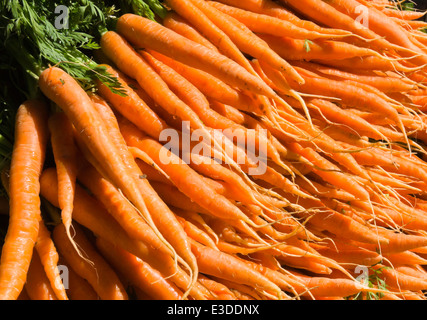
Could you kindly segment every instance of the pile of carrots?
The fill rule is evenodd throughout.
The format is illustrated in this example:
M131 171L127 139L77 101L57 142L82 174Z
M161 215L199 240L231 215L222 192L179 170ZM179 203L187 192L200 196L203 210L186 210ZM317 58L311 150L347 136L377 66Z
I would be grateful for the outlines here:
M170 13L155 21L133 14L122 14L115 29L104 33L94 58L121 82L121 92L114 92L99 81L96 91L86 92L70 75L55 65L43 71L38 82L45 99L24 101L16 114L14 148L10 167L2 173L2 181L9 195L9 221L0 261L0 299L65 300L103 299L208 300L351 299L425 300L427 287L427 99L427 34L421 31L427 24L420 20L424 12L400 10L399 4L384 0L214 0L164 0ZM203 134L207 153L178 142L171 153L163 134L171 130L184 137L183 123ZM254 136L260 153L265 146L265 171L254 170L257 164L247 145ZM214 135L214 130L231 130L233 137ZM167 155L171 162L162 161L162 155Z

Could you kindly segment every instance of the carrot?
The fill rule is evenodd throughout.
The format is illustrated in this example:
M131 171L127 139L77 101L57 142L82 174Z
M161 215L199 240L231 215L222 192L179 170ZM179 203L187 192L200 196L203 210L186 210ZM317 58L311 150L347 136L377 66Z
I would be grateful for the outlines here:
M425 65L427 61L427 58L420 48L415 45L401 28L401 27L386 15L380 11L373 8L364 7L368 9L369 19L369 29L383 37L389 42L419 54L421 55L410 60L421 65ZM360 8L361 3L355 0L346 0L341 2L335 1L331 1L329 4L339 11L354 19L356 19L360 13L357 8ZM407 56L411 53L402 52L401 55Z
M215 215L222 217L226 217L230 219L241 219L252 225L252 221L247 218L242 212L223 197L216 193L201 181L198 174L193 170L179 158L173 154L156 141L149 139L141 134L130 122L119 119L121 131L125 139L130 146L136 147L147 152L160 168L165 171L177 187L180 190L203 208Z
M385 280L387 285L393 289L396 289L393 291L402 290L408 290L413 291L426 290L427 285L427 281L423 279L420 279L416 277L402 273L391 268L384 268L384 265L379 264L373 267L374 270L380 270L380 275L379 277Z
M95 161L94 165L100 169L111 181L132 203L153 229L157 235L171 250L175 255L175 250L164 237L153 221L152 212L157 213L164 209L164 205L155 209L151 205L154 201L158 205L162 203L155 193L144 184L144 180L139 179L140 172L132 156L122 140L113 139L107 131L106 125L89 97L73 78L60 69L53 67L44 71L40 77L39 82L42 91L53 101L63 108L68 117L75 127L79 138L84 146L88 148ZM185 248L185 242L180 238L176 244L182 252L186 252L188 261L194 261L189 247ZM160 223L164 228L168 228L173 220L169 219L169 224ZM68 95L69 90L76 92L76 95ZM170 238L176 233L166 233ZM149 200L150 210L146 207ZM193 262L192 268L198 268ZM145 192L138 192L138 190L145 190Z
M54 229L52 234L59 251L65 258L76 273L88 281L102 300L127 300L128 298L126 291L115 272L111 267L96 250L84 233L80 226L74 225L74 240L86 257L84 259L77 253L67 237L63 224L58 224Z
M203 10L190 0L167 0L167 5L171 7L173 11L177 13L184 18L210 42L217 49L213 49L213 51L220 53L234 61L251 73L251 67L247 59L239 49L236 44L227 33L222 30L221 27L216 24ZM205 41L198 38L196 42L197 43L205 45Z
M314 297L324 296L328 297L335 296L342 297L346 297L362 292L383 293L387 291L374 288L365 287L359 282L347 279L333 279L325 277L312 277L306 276L292 272L293 277L294 277L304 285Z
M47 109L43 102L37 101L25 101L18 109L16 116L14 145L10 167L9 192L10 217L7 231L1 254L0 269L0 300L16 300L24 286L33 251L34 245L37 239L40 216L40 200L39 193L40 189L39 178L43 167L48 136L47 123ZM25 189L21 183L25 180Z
M265 137L259 134L255 134L242 126L239 126L232 121L219 115L210 108L209 102L205 96L194 86L177 72L152 56L148 52L140 51L140 53L149 64L151 65L167 84L171 90L194 111L207 126L214 129L220 129L232 139L236 138L241 143L245 143L246 145L253 144L256 152L260 150L260 146L267 145L267 156L280 165L283 165L278 153Z
M301 1L295 0L279 0L283 3L289 5L297 11L302 13L313 21L333 28L345 30L357 35L368 41L370 46L378 48L382 50L391 50L389 51L399 50L399 52L414 54L413 50L408 50L400 46L394 44L380 37L380 36L358 21L344 13L341 12L330 4L319 0L305 0Z
M140 98L136 92L130 87L130 84L125 81L124 76L118 71L107 65L103 65L106 67L108 73L119 81L122 86L125 95L120 95L113 92L104 84L98 82L98 89L99 95L103 97L116 110L125 117L131 121L142 130L157 140L160 136L162 131L168 128L166 124L147 104L144 100ZM102 103L102 100L97 102Z
M207 277L202 275L198 280L200 283L206 287L215 294L216 300L236 300L236 296L235 295L230 289L230 288L223 284Z
M221 12L204 1L200 0L190 0L218 26L225 32L241 51L259 59L265 61L275 68L286 74L290 78L299 83L304 81L300 75L291 67L287 61L283 59L265 43L262 39L257 36L248 28L242 23L230 16ZM275 98L270 96L269 96L271 98Z
M129 235L131 237L144 242L163 253L167 254L171 254L170 250L164 245L145 221L141 217L132 205L110 182L100 175L94 167L89 166L82 169L78 176L78 180L93 194Z
M129 282L150 295L153 299L160 300L178 300L182 298L183 294L182 292L166 279L156 270L140 259L123 249L114 245L103 239L98 237L96 240L96 246L102 254L111 264L117 271L124 275L125 278L129 279Z
M31 262L28 271L28 275L27 280L25 284L25 290L32 301L33 300L58 300L51 286L51 283L46 275L45 270L41 262L40 257L37 252L34 252L32 256Z
M330 40L310 41L281 36L282 37L266 34L260 34L259 36L275 51L283 58L289 60L303 60L307 61L319 59L326 61L348 59L358 57L378 56L378 53L368 48L361 47L344 42Z
M147 50L150 54L167 65L172 68L184 77L200 90L208 99L212 99L215 101L221 102L234 107L240 110L261 113L255 107L253 101L246 95L227 84L211 74L189 66L152 50Z
M272 98L276 96L274 92L257 78L249 73L242 67L228 58L192 41L181 36L175 32L145 18L130 14L125 14L119 18L117 25L117 29L119 33L124 35L132 43L140 47L147 48L157 51L165 55L170 56L173 48L173 58L179 61L208 72L219 78L229 84L245 90L253 91L255 93L262 94Z
M303 156L313 163L316 167L321 169L313 169L314 172L321 177L326 181L343 189L352 194L357 198L367 200L370 198L369 192L364 188L360 184L343 173L334 165L332 163L321 157L311 148L304 148L299 145L295 143L289 146L291 150Z
M238 0L221 0L217 1L227 5L237 7L249 11L257 13L271 16L283 20L288 21L301 28L325 34L334 34L349 35L350 33L346 31L338 29L325 28L320 26L309 20L300 19L298 16L287 9L283 6L273 1L269 0L248 0L243 2Z
M264 14L256 13L246 10L212 1L208 1L209 4L220 11L234 18L242 23L255 33L260 33L278 36L285 36L300 39L307 39L309 40L327 38L340 37L343 35L334 35L329 33L323 34L317 31L304 29L297 26L290 22Z
M193 242L192 246L199 264L201 272L210 275L223 279L242 284L248 285L257 289L258 290L265 291L278 297L279 298L283 297L283 293L279 287L260 274L252 270L239 260L228 254L223 253L198 244Z
M387 8L382 8L381 11L383 13L389 17L393 17L405 20L417 20L423 17L426 13L425 11L417 11L401 10L397 10L389 8L385 7ZM369 5L369 1L363 4Z
M163 19L162 23L166 28L170 29L183 36L195 42L203 45L214 51L219 51L217 47L204 36L192 25L185 19L174 11L170 11Z
M78 150L74 138L73 129L72 125L65 114L62 112L58 112L50 116L48 122L51 138L51 142L55 164L57 169L58 183L59 190L58 191L59 203L61 211L61 219L66 228L67 234L71 242L73 243L70 230L72 223L73 200L74 196L77 172L78 171L77 162Z
M160 228L162 239L164 234L168 240L172 242L173 247L166 243L173 254L175 255L177 251L186 260L183 262L180 256L175 258L185 264L193 275L192 283L195 283L197 278L197 265L186 238L185 233L173 214L164 202L145 179L140 179L143 174L134 159L133 155L129 150L121 133L117 119L111 109L104 103L95 103L95 106L108 128L111 137L121 152L124 161L135 178L137 184L140 189L148 208L153 215L151 215L156 227Z
M376 56L364 56L362 57L355 57L342 59L338 60L330 59L329 60L323 59L316 59L312 61L314 62L333 67L340 69L344 69L349 71L356 70L393 71L407 73L416 71L420 67L409 67L400 63L396 61L392 61L383 59Z
M51 287L57 299L62 300L68 300L67 294L63 283L61 279L60 274L58 267L59 256L56 248L51 237L50 231L47 228L44 222L40 220L39 227L39 232L35 247L39 257L40 262L43 266L46 275L51 285Z
M93 156L111 181L121 190L136 207L139 211L149 222L152 227L154 226L142 195L138 192L136 177L131 174L130 170L123 161L122 157L116 145L108 134L106 127L88 95L85 92L73 78L59 68L53 67L44 70L39 79L39 84L42 92L59 106L64 109L64 112L73 124L79 137L87 147ZM158 236L165 241L161 234L157 232ZM76 93L73 95L69 95L69 91Z
M68 263L64 258L65 257L60 256L59 259L60 265L66 267L65 271L67 276L67 282L68 286L67 290L67 294L70 300L97 300L99 299L98 295L93 288L85 279L81 277L70 267Z
M416 83L413 83L397 75L395 76L389 72L384 75L378 75L374 72L370 72L366 74L362 73L352 72L348 72L315 64L310 64L316 71L322 75L325 75L333 79L338 80L352 80L360 82L371 86L385 93L399 92L410 91L416 87ZM303 64L306 66L308 64Z
M175 283L179 284L180 288L184 288L188 289L189 284L191 280L181 269L177 269L172 256L164 254L140 241L130 238L126 232L98 201L87 193L84 189L77 187L76 191L73 216L78 223L92 231L95 234L118 246L123 248L142 259L160 271L166 277L172 276ZM43 196L51 203L57 207L57 187L56 174L54 169L50 168L44 171L41 178L41 191ZM191 289L192 295L196 296L202 299L207 294L200 291L202 289L193 287Z

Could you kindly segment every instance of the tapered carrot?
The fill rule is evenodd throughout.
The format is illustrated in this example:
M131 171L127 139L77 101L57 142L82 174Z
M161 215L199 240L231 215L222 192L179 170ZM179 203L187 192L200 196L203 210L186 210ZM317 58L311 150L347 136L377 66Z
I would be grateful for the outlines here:
M267 156L280 165L283 165L278 153L267 138L259 134L249 131L245 127L237 125L232 121L219 115L211 109L208 99L194 86L177 72L152 56L148 52L140 51L140 53L144 58L156 71L163 79L166 83L177 95L182 100L193 110L208 127L215 129L221 129L232 139L236 139L241 143L245 143L249 152L249 144L253 145L254 149L253 152L259 152L261 146L267 146L266 156Z
M347 279L333 279L325 277L311 277L300 274L293 272L292 275L308 289L310 293L314 296L331 296L346 297L362 292L383 293L388 291L375 288L365 287L359 282Z
M27 280L25 284L25 289L27 293L31 300L57 300L55 293L52 288L51 283L46 275L45 270L41 262L40 257L36 251L32 256L31 262L28 271L28 276Z
M209 41L217 48L213 51L219 52L239 64L249 72L251 72L251 67L248 61L242 52L241 52L236 44L224 30L219 26L195 3L189 0L167 0L167 4L176 12L190 23ZM205 45L205 41L201 40L198 37L196 42Z
M63 283L61 279L60 274L58 267L59 256L56 248L53 242L50 231L47 228L44 222L40 220L39 227L39 231L37 241L35 245L35 248L39 256L40 261L45 271L46 276L50 282L53 291L58 300L68 300L67 294Z
M145 136L141 135L130 122L119 119L121 131L128 145L136 147L148 153L151 158L155 161L158 166L164 170L179 189L202 207L213 214L226 217L230 219L237 218L252 224L252 221L237 208L224 198L212 190L199 179L197 173L193 170L179 158L163 147L156 141L149 139ZM198 184L196 181L200 181Z
M266 34L260 34L259 36L274 50L283 58L289 60L304 60L308 61L312 60L321 59L325 61L348 59L357 57L380 56L377 52L371 49L357 46L349 43L331 40L309 41L282 36L282 37ZM382 57L378 57L380 61Z
M78 180L96 197L123 228L131 237L142 241L151 245L153 248L167 254L171 254L170 250L163 244L150 227L137 212L132 205L110 182L100 175L98 171L93 167L89 166L82 169L78 176Z
M0 265L0 300L15 300L19 295L26 281L26 276L30 263L35 242L37 240L40 214L40 199L39 195L40 189L39 179L44 162L46 145L48 140L47 117L47 107L41 101L26 101L19 108L16 115L14 147L10 166L9 193L10 217L7 232L2 249ZM25 180L25 186L21 185Z
M344 30L327 28L322 27L318 25L312 21L299 18L297 15L278 3L271 0L248 0L244 1L234 0L221 0L217 1L227 5L237 7L249 11L257 13L271 16L283 20L288 21L301 28L325 34L336 34L349 35L350 33Z
M287 21L264 14L256 13L250 11L227 5L214 1L208 1L209 4L215 8L239 21L245 25L251 30L256 33L269 34L279 36L286 36L298 39L307 39L311 40L315 39L330 38L335 37L331 34L325 34L312 30L307 30L299 27Z
M305 0L301 1L295 0L280 0L284 4L289 5L313 21L324 25L330 27L349 31L369 41L369 46L376 46L376 48L381 48L381 50L398 50L415 55L412 50L406 50L403 47L395 45L384 39L364 25L364 21L360 21L356 20L334 8L331 4L316 0Z
M78 169L77 164L78 150L74 138L73 129L72 125L65 114L62 112L58 112L50 116L48 123L51 136L51 143L54 156L54 159L58 174L58 183L59 189L58 191L59 203L61 211L61 219L66 228L67 234L70 239L73 243L70 231L72 224L72 216L76 177Z
M230 281L248 285L256 288L262 291L265 291L280 298L284 296L284 293L272 282L260 274L252 270L239 260L228 254L225 254L220 251L211 249L193 242L192 247L198 260L201 272L210 275ZM212 261L216 261L215 265Z
M427 58L420 48L417 47L410 39L402 29L402 28L386 15L380 11L373 8L368 8L364 6L368 11L367 13L369 16L369 24L368 28L377 34L385 38L389 42L397 45L419 54L420 56L410 60L421 65L425 65L427 61ZM342 13L347 15L355 20L360 14L361 3L355 0L346 0L344 1L333 1L329 4ZM408 56L410 53L401 52L403 56Z
M172 256L164 254L147 245L140 241L130 238L126 232L96 199L90 196L85 190L78 186L76 190L73 217L78 223L92 231L95 234L118 246L123 248L142 259L157 269L166 277L171 276L176 284L181 288L187 289L191 280L185 272L177 268ZM44 171L41 177L41 190L43 197L47 199L54 206L58 207L57 196L57 182L55 169L49 168ZM206 293L193 286L191 289L192 295L203 299Z
M129 41L135 45L157 51L168 56L173 52L173 58L184 63L211 73L227 83L237 87L274 98L276 94L257 78L249 73L242 67L228 58L190 40L156 23L142 17L130 14L125 14L119 18L117 25L118 32L124 35ZM173 47L174 51L170 51Z
M59 260L60 265L64 268L64 275L66 280L67 286L66 291L67 289L67 294L70 300L98 300L99 296L98 295L90 284L83 278L76 273L70 266L64 258L60 255Z
M59 250L76 273L87 280L98 294L102 300L127 300L128 296L124 287L114 270L108 263L97 251L83 232L80 226L74 225L74 239L85 256L85 260L77 253L66 235L63 224L58 224L53 231L53 238Z
M186 240L186 236L179 223L172 212L151 186L146 179L140 179L143 174L135 161L134 156L129 150L125 140L120 132L118 121L108 104L97 101L101 103L95 103L95 107L98 111L109 130L109 134L121 152L122 158L126 166L131 170L131 174L135 177L138 186L146 202L148 208L152 213L152 217L156 228L160 228L163 237L163 234L174 247L167 245L173 253L177 252L185 260L184 264L187 264L187 268L190 268L193 275L193 283L196 281L198 272L196 263L190 247ZM179 256L175 259L182 260Z
M151 298L162 300L178 300L182 298L183 294L180 290L166 279L156 270L140 259L123 249L114 245L103 239L98 237L96 240L96 246L102 254L111 264L119 272L128 279L130 283L138 287L145 292L150 294Z
M206 97L226 104L245 111L251 111L260 114L250 97L235 89L211 74L189 66L152 50L147 51L156 58L175 70L199 89Z
M62 70L56 67L52 67L44 71L39 79L39 85L44 94L59 105L73 124L79 136L90 151L97 162L112 181L129 199L149 222L152 227L155 227L142 196L138 191L136 177L131 174L130 170L123 161L122 157L116 145L108 134L105 124L103 123L90 98L74 79ZM67 94L70 90L76 93L73 95ZM163 239L160 233L156 233Z
M168 128L165 122L156 115L143 99L141 99L125 80L120 72L114 69L110 66L104 65L109 73L117 79L121 84L125 92L125 96L114 93L105 85L101 83L98 84L98 94L111 104L111 106L149 135L157 139L159 138L162 131Z
M162 22L164 26L193 41L201 44L215 51L218 51L218 48L213 44L204 36L192 25L185 19L174 11L170 11L164 18Z
M225 285L207 277L203 275L201 276L200 276L198 281L214 293L216 301L217 300L236 300L236 296L235 295L230 289L230 288Z
M287 61L283 59L275 52L260 38L256 35L248 28L244 24L230 16L221 12L204 1L200 0L190 0L203 12L218 26L222 29L239 48L241 51L251 55L252 56L265 61L277 69L284 73L290 78L299 83L303 83L303 79L290 65Z

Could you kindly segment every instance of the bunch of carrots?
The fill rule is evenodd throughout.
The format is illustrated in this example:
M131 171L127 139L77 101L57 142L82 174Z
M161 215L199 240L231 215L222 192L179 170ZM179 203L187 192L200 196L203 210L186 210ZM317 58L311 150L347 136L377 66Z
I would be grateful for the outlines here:
M44 69L37 82L43 97L22 102L16 114L13 151L10 166L2 172L2 182L8 196L8 223L0 260L0 299L62 300L177 299L205 300L356 299L425 300L427 287L427 91L427 36L422 12L402 10L398 2L382 0L213 0L164 0L167 14L152 20L131 12L120 16L114 29L104 32L94 59L120 83L119 93L98 80L94 90L87 91L59 65ZM163 136L169 129L184 137L183 122L191 132L202 133L205 143L203 151L178 143L171 152ZM254 156L262 153L265 148L265 170L257 172ZM252 138L256 141L255 151L247 147Z

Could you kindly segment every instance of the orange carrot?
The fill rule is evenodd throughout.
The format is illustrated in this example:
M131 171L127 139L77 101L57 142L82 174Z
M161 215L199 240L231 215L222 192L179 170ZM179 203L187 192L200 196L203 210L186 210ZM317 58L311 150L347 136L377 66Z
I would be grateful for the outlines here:
M278 70L284 73L290 78L299 83L305 82L302 78L292 67L287 61L283 59L274 51L260 38L242 23L236 19L228 15L223 13L202 0L190 0L219 27L225 32L241 51L266 62Z
M338 29L325 28L320 26L309 20L305 20L300 18L295 14L283 6L271 0L248 0L244 1L234 0L220 0L218 1L227 5L237 7L249 11L257 13L271 16L283 20L288 21L301 28L326 34L336 34L349 35L350 33L346 31Z
M67 282L68 286L67 290L67 294L70 300L97 300L99 299L98 295L90 284L83 278L78 275L70 266L64 258L64 257L60 256L59 259L60 265L64 266L67 277Z
M39 225L39 229L38 236L35 246L35 248L38 254L40 261L44 268L47 277L50 282L52 289L58 300L68 300L67 294L61 279L60 274L58 267L58 263L59 257L57 250L51 236L50 232L43 221L40 221Z
M27 293L31 300L57 300L55 293L52 288L51 283L47 277L39 256L37 252L34 252L32 256L31 262L28 271L28 275L27 280L25 284L25 289Z
M158 140L162 131L168 128L165 122L161 119L154 112L147 104L144 100L140 98L136 92L131 88L129 83L124 79L124 75L120 72L107 65L103 65L106 67L108 73L119 81L122 86L122 90L124 90L125 95L120 95L113 92L105 85L101 83L98 83L98 91L100 96L110 103L112 107L132 122L149 135ZM97 103L104 103L98 99Z
M192 41L181 36L173 31L166 28L157 23L136 15L126 14L119 18L117 25L118 32L122 34L132 43L140 47L152 49L168 56L173 52L173 58L179 61L208 72L219 78L228 84L247 90L273 98L276 96L274 92L257 78L249 73L242 67L228 58ZM171 51L172 47L175 50Z
M170 11L164 18L162 22L164 26L193 41L201 44L205 46L214 51L218 51L218 48L214 45L185 19L174 11Z
M240 110L247 111L259 112L251 99L240 91L235 89L211 74L196 68L193 68L187 65L152 50L148 50L149 53L156 58L172 68L184 77L200 90L206 97L226 104L234 107Z
M197 266L189 244L186 240L186 235L180 224L175 218L175 216L151 186L146 179L141 179L142 173L135 161L133 154L130 152L122 135L116 118L114 114L107 104L103 103L95 103L95 107L98 111L107 127L110 135L113 141L121 152L122 158L125 164L129 169L134 177L149 210L155 223L154 227L159 228L161 232L171 244L166 243L173 254L182 255L188 268L192 268L193 277L192 281L195 282L197 278ZM181 260L180 255L176 259Z
M96 250L84 233L80 226L75 225L73 238L85 256L84 259L77 253L68 238L63 225L59 223L54 229L52 234L59 251L65 258L76 273L88 281L94 289L103 300L127 300L128 298L126 291L115 272L111 267Z
M39 194L40 188L39 179L44 162L46 145L48 137L47 122L47 107L41 101L26 101L19 108L16 115L14 146L10 168L9 190L10 198L10 215L7 234L2 249L0 268L0 300L16 300L24 286L33 251L34 245L37 239L40 216L40 199ZM21 184L25 180L25 188Z
M262 275L249 268L239 260L231 255L203 246L193 242L192 248L193 248L199 264L201 272L210 275L227 280L241 284L245 284L258 289L258 290L265 291L280 298L284 293L273 283Z
M206 12L195 3L190 0L167 0L167 5L171 7L173 11L177 13L184 18L209 41L217 48L212 50L219 53L220 53L234 61L251 73L251 67L248 61L242 52L241 52L236 44L226 32L212 20ZM197 43L205 45L205 41L197 38Z
M155 299L166 300L178 300L182 298L183 294L182 292L166 279L156 270L140 259L123 249L114 245L103 239L98 237L96 240L96 247L100 250L102 254L112 265L119 272L129 279L130 283L138 287L145 292L150 294L151 297Z
M50 116L48 123L51 136L51 142L55 164L57 169L58 183L59 190L58 191L59 203L61 211L61 215L62 223L65 225L68 237L73 243L70 231L72 223L72 216L74 196L77 172L78 171L77 162L78 152L76 144L74 140L73 127L66 115L62 112L58 112Z
M331 34L323 34L317 31L303 29L290 22L274 17L265 14L257 13L227 5L214 1L208 1L209 4L220 11L234 18L242 23L255 33L269 34L279 36L286 36L298 39L309 39L309 40L335 37Z

